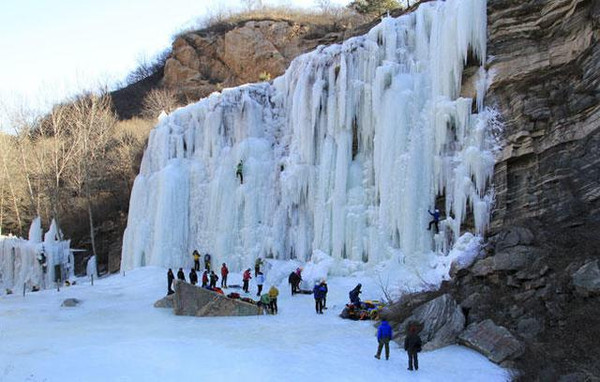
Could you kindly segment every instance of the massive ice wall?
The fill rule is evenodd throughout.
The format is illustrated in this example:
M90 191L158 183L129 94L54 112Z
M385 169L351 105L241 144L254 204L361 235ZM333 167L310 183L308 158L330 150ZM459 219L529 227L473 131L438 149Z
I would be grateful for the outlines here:
M486 0L453 0L422 4L416 12L397 18L386 18L366 35L340 44L321 48L295 59L285 74L272 82L227 89L180 110L161 120L152 132L132 194L128 222L123 241L122 269L146 265L179 266L190 265L192 249L212 253L215 262L227 261L235 270L250 265L256 256L307 260L316 249L339 259L358 260L372 264L398 257L416 261L425 253L443 253L458 236L469 209L473 211L475 230L482 233L488 222L492 196L489 183L493 168L492 140L483 105L485 83L482 79L477 101L459 97L463 68L469 55L477 58L482 68L486 57ZM426 229L437 195L445 195L445 206L439 206L445 219L438 235ZM244 160L244 184L236 178L235 168L239 160Z
M49 229L42 241L42 228L39 216L31 224L28 240L13 236L0 235L0 284L3 288L12 290L16 289L20 291L24 283L28 291L34 286L41 288L50 288L54 286L55 274L55 265L60 265L61 280L66 280L73 277L74 265L73 255L70 250L70 241L60 241L58 233L58 227L53 219ZM39 260L42 252L46 258L46 271L45 274Z

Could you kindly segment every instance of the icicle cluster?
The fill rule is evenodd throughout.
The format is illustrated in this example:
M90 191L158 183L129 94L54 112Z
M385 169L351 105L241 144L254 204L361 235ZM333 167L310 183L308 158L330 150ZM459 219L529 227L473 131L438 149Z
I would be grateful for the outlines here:
M493 144L483 105L486 72L482 68L477 104L471 98L459 98L463 69L469 57L475 57L483 68L486 52L486 0L450 0L422 4L416 12L397 18L386 18L366 35L333 46L323 47L295 59L286 73L269 84L263 83L225 90L163 118L151 134L139 176L135 181L123 246L122 269L145 265L179 266L191 263L190 253L195 249L212 254L215 263L227 262L235 271L247 266L258 256L307 260L316 249L338 259L359 260L373 265L398 255L416 259L423 253L444 253L459 236L462 222L471 208L477 233L482 232L488 223L492 198L490 183L494 165ZM426 229L438 195L446 195L439 235ZM243 185L236 176L236 164L244 160Z
M13 236L6 236L0 235L0 284L3 288L12 290L16 293L20 293L24 283L28 292L34 286L41 288L54 288L55 272L55 265L61 265L61 280L71 279L74 275L74 259L70 249L70 241L61 241L58 234L59 229L54 219L47 233L43 235L41 220L38 216L33 220L29 232L29 240ZM40 253L44 253L47 272L44 274L40 260Z

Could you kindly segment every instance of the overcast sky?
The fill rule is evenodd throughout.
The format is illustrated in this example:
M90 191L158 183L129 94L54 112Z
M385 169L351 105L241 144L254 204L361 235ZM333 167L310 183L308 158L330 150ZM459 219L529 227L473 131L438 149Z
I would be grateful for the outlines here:
M193 24L204 15L241 6L242 0L15 0L0 0L0 103L22 103L38 105L58 100L70 93L123 79L143 57L151 57L170 45L172 36L182 29ZM271 0L265 3L309 7L316 5L316 0ZM331 0L331 3L348 4L348 0Z

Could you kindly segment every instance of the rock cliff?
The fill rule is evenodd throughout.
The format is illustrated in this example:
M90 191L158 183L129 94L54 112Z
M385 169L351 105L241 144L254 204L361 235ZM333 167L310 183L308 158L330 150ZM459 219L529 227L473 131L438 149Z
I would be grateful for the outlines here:
M576 0L518 1L513 0L488 0L489 68L493 78L488 94L488 103L495 106L501 111L504 124L504 149L496 167L495 182L497 201L492 224L493 230L497 231L508 225L538 225L546 229L565 230L584 225L592 232L599 227L600 189L600 44L600 2Z
M287 68L292 60L299 55L312 50L319 45L341 40L345 28L339 25L324 26L297 22L289 20L253 20L234 24L225 24L195 32L190 32L176 38L172 46L173 50L165 65L162 85L176 91L182 98L194 101L206 96L212 92L227 87L269 79L281 75Z

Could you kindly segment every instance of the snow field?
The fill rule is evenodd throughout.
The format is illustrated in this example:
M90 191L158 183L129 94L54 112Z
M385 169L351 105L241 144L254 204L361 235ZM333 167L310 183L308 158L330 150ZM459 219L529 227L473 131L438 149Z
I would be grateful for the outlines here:
M158 309L151 305L166 293L166 268L146 267L119 275L98 279L93 287L83 278L73 287L27 294L0 296L0 381L180 381L203 380L228 381L365 381L369 380L460 381L506 381L508 377L505 371L474 351L456 345L419 355L420 370L412 373L406 370L407 360L405 352L392 342L390 361L378 360L373 357L377 349L376 330L372 322L343 320L337 316L348 299L347 292L359 282L363 284L363 300L380 294L376 281L367 277L329 277L328 311L318 316L314 309L314 299L309 295L290 296L289 286L280 284L279 316L202 318L174 316L171 309ZM60 307L65 298L78 298L83 302L74 308ZM230 274L230 284L241 283L241 274ZM271 286L268 273L265 290ZM257 289L252 281L251 292Z

